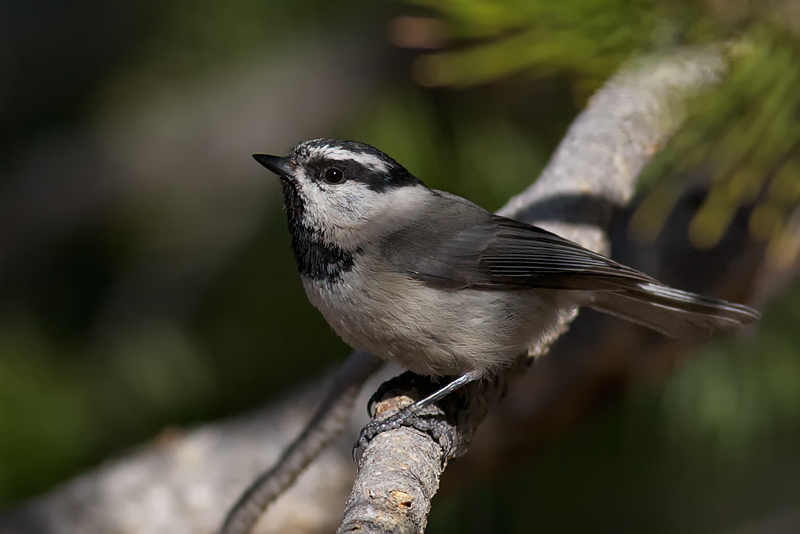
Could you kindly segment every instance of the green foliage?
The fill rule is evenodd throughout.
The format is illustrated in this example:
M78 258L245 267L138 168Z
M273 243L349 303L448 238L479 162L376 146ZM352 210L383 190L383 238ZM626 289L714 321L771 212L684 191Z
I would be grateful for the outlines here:
M718 243L738 208L757 203L750 221L751 234L763 240L781 240L784 223L800 199L800 38L771 26L763 25L752 30L733 55L729 74L719 87L694 99L689 106L689 119L659 155L643 176L642 187L656 183L634 218L632 230L644 238L654 238L660 230L682 185L674 177L688 175L692 169L703 168L710 176L713 187L690 228L690 236L696 246L706 248Z
M538 76L568 74L575 77L579 100L617 69L620 63L632 56L653 49L686 44L716 42L733 39L730 74L721 86L697 98L689 108L689 120L645 173L639 187L658 184L633 219L632 232L641 239L654 239L661 229L677 196L687 183L680 178L696 167L708 169L715 185L691 226L690 237L697 248L716 246L738 209L759 200L751 219L751 232L758 238L771 241L774 256L786 249L785 220L800 198L800 42L792 22L795 18L783 3L737 2L701 3L648 0L580 0L556 3L547 0L408 0L434 10L445 21L451 42L465 42L466 46L452 46L417 59L416 74L422 84L464 86L492 81L517 72ZM788 265L796 255L783 253L779 261Z
M753 1L703 3L690 0L575 0L567 2L539 0L405 0L409 3L429 8L446 23L446 33L453 45L442 51L422 57L418 65L418 77L425 85L452 85L461 86L491 81L512 73L521 72L542 76L564 73L601 81L613 73L622 61L645 51L679 45L705 43L745 36L763 23L770 21L780 27L787 26L780 16L780 6Z
M433 0L413 0L417 3L439 11L448 23L449 36L455 40L465 40L475 45L422 57L417 67L420 78L426 85L466 85L490 81L509 74L525 70L540 77L564 71L602 80L635 51L648 44L657 21L652 0L621 1L617 0L585 0L566 2L554 2L546 0L450 0L442 2Z

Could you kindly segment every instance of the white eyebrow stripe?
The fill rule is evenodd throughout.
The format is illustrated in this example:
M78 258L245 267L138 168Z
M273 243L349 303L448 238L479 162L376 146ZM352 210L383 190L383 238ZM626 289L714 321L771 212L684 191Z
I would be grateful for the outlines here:
M382 172L386 172L389 168L386 162L378 157L371 154L356 152L336 147L326 147L317 150L317 154L323 157L334 160L342 161L346 161L350 160Z

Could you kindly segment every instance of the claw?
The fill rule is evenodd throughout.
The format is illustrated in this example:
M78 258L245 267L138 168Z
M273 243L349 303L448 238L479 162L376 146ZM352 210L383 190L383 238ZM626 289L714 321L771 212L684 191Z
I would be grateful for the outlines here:
M416 429L427 434L443 448L443 461L450 457L454 451L455 440L453 436L449 425L437 415L422 415L418 413L420 409L416 404L412 404L386 419L378 421L372 421L363 428L357 441L354 445L352 452L353 459L356 463L360 463L359 449L363 453L370 441L380 433L406 426Z
M441 415L421 415L419 411L426 410L445 397L468 383L481 378L477 371L467 372L444 386L440 387L430 379L408 371L383 383L369 400L367 407L370 417L374 417L373 406L384 398L385 394L399 388L418 388L422 386L422 391L430 391L433 387L433 392L388 418L378 421L372 421L363 428L357 441L353 448L352 455L355 462L360 463L358 450L364 451L371 440L380 433L406 426L414 428L431 436L444 450L443 461L449 459L455 451L455 439L448 424L443 420Z

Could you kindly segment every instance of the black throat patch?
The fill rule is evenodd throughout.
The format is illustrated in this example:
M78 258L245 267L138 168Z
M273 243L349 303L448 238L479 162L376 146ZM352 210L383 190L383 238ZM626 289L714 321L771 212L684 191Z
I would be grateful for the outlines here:
M304 206L303 201L293 182L283 178L282 183L284 195L284 208L287 214L288 226L292 238L291 242L300 275L319 281L332 282L339 280L343 274L352 270L354 263L353 253L344 250L321 240L318 232L304 224Z

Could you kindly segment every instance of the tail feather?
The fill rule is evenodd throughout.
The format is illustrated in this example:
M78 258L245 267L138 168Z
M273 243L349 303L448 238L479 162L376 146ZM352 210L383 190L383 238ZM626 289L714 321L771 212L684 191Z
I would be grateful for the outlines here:
M594 292L595 299L589 306L599 311L611 314L660 332L670 337L694 340L704 340L719 334L758 320L760 316L759 312L746 306L683 291L653 283L641 283L636 286L615 291L602 291Z

